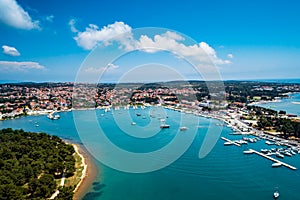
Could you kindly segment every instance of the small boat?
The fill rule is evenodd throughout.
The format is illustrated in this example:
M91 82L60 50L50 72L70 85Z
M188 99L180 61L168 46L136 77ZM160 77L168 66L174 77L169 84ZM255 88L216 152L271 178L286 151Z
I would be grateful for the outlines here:
M274 199L278 199L280 195L278 190L277 190L275 191L274 191L273 195Z
M276 157L280 158L284 158L284 155L278 152L276 153Z
M60 115L56 114L57 115L54 115L53 119L55 120L60 119Z
M274 145L274 143L267 140L265 143L268 145Z
M292 155L290 152L286 151L283 153L287 156L291 157Z
M160 128L164 129L165 128L170 128L170 125L165 124L161 124L163 125L160 125Z
M274 167L278 167L282 166L282 164L277 162L276 162L272 164L272 167L276 168Z
M182 127L180 127L180 131L186 131L188 128L184 126Z
M51 113L46 116L50 119L53 119L54 117L52 113Z
M131 125L136 125L136 123L134 122L132 122Z
M234 144L231 142L226 142L225 141L224 146L228 146Z
M141 114L137 113L136 116L141 116Z
M267 154L269 150L267 149L261 149L261 152L266 154L266 152Z
M246 150L242 152L245 154L252 154L254 152L251 150Z

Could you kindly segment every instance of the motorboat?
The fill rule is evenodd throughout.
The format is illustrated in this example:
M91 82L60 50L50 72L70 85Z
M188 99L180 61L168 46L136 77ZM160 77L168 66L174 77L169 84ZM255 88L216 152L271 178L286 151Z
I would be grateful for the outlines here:
M188 128L184 126L182 127L180 127L180 131L186 131Z
M265 143L268 145L274 145L274 143L267 140Z
M280 158L284 158L284 155L278 152L276 153L276 157Z
M265 154L269 152L269 150L267 149L261 149L261 152Z
M251 150L246 150L242 152L245 154L252 154L254 152Z
M225 141L224 146L228 146L234 144L231 142L226 142Z
M278 190L277 190L275 191L274 191L273 195L274 199L278 199L280 195Z
M272 167L276 168L274 167L278 167L282 166L282 164L277 162L276 162L272 164Z
M165 124L161 124L160 127L160 128L164 129L165 128L170 128L170 125Z

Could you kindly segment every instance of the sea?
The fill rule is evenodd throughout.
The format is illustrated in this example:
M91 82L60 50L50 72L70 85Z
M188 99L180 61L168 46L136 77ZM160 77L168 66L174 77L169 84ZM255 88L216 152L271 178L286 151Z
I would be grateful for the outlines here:
M273 199L274 190L280 191L280 199L287 200L294 200L299 199L300 171L300 153L291 157L285 156L283 161L299 169L292 170L283 166L276 168L271 168L273 162L255 154L246 155L242 152L250 148L259 151L264 148L276 147L266 145L264 140L260 140L256 143L249 143L240 147L236 146L225 146L221 136L232 140L241 139L242 135L232 135L233 130L221 121L215 119L197 116L191 113L184 113L168 109L156 107L147 107L143 109L139 106L136 110L132 108L107 111L103 110L93 110L61 112L59 120L49 120L46 115L21 117L13 120L0 121L0 128L22 129L26 131L44 132L58 136L75 143L85 145L93 156L99 172L94 182L86 192L83 200L181 200L185 199L194 200L214 200L227 199L234 200ZM300 101L300 95L295 95L293 101ZM171 127L161 129L160 124L168 125ZM294 108L300 110L298 106L293 104ZM185 129L180 131L180 127L186 127Z
M280 100L276 102L270 102L258 104L256 105L263 107L272 109L278 111L282 110L287 112L287 114L292 114L300 116L300 93L292 93L294 94L290 94L289 97L285 98L283 98Z

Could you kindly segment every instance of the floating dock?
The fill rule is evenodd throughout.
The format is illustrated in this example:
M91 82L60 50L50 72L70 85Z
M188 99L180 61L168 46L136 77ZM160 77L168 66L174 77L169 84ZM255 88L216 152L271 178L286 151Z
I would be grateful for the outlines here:
M266 155L262 153L252 149L249 149L249 151L251 151L256 154L268 159L274 162L279 163L284 166L290 169L294 170L298 169L297 168L288 164L278 160L272 157Z
M241 146L241 145L235 142L224 137L221 137L221 139L222 139L233 144L237 146Z

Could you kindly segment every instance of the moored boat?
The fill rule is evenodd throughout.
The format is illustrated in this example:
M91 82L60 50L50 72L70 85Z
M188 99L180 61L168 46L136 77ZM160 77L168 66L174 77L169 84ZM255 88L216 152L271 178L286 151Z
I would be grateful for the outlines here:
M163 125L160 125L160 128L164 129L165 128L170 128L170 125L165 124L161 124Z
M276 157L280 158L284 158L284 155L278 152L276 153Z
M276 162L272 164L272 167L279 167L283 165L280 163Z
M228 146L234 144L231 142L224 142L224 146Z
M251 150L246 150L242 152L245 154L252 154L254 152Z

